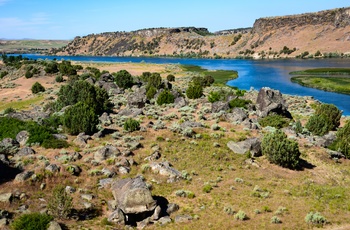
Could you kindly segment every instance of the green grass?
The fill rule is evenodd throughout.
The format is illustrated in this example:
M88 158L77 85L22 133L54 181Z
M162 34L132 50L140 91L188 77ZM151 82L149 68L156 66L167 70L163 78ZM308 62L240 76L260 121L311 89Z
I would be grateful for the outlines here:
M292 75L350 75L350 68L319 68L315 69L309 69L301 71L295 71L289 73Z
M238 72L233 70L211 70L203 69L202 67L193 65L183 65L180 67L184 70L182 71L192 72L196 72L204 76L209 75L210 75L215 79L215 83L218 84L222 84L226 85L227 81L235 79L238 77Z
M64 46L68 44L70 40L15 40L1 41L0 39L0 51L5 51L7 52L20 50L24 51L29 50L34 50L38 49L39 50L55 48L59 48Z
M40 95L33 98L26 100L21 100L13 102L0 102L0 111L2 111L6 109L11 107L12 108L16 110L20 110L30 108L32 105L37 104L44 100L44 96Z
M306 76L297 76L291 78L291 82L297 83L303 86L314 88L326 91L328 91L345 94L350 94L350 78L346 77L328 77Z

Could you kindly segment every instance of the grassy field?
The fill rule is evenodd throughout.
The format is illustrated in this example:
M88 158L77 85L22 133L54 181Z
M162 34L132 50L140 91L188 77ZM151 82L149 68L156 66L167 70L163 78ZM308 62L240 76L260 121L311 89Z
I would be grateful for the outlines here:
M181 68L185 71L191 72L195 72L199 73L204 76L209 75L210 75L215 79L215 83L226 85L227 81L235 79L238 77L238 73L237 71L229 70L217 70L213 71L201 68L200 66L190 65L182 65Z
M316 69L311 69L300 71L291 72L290 75L298 75L291 78L291 82L297 83L303 86L308 87L314 88L322 90L345 94L350 94L350 68L320 68Z
M350 68L318 68L316 69L309 69L307 70L290 72L291 75L350 75Z
M29 51L34 51L47 50L53 48L59 48L64 46L68 44L70 42L67 40L0 40L0 52L17 52L24 51L22 52Z

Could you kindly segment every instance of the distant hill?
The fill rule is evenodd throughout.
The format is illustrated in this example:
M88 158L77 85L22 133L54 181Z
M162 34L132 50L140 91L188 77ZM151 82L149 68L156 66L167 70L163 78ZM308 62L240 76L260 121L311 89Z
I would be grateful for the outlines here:
M71 41L65 40L38 40L26 38L18 40L6 39L0 39L0 53L27 53L34 52L38 53L43 52L48 52L50 49L55 48L59 48L68 44Z
M110 32L77 37L67 45L61 48L52 49L50 54L67 55L129 56L169 56L190 57L223 58L228 57L259 58L294 57L320 56L324 55L333 56L350 55L350 7L310 13L279 17L257 18L252 28L246 28L227 30L211 33L205 28L186 27L176 28L154 28L128 32Z

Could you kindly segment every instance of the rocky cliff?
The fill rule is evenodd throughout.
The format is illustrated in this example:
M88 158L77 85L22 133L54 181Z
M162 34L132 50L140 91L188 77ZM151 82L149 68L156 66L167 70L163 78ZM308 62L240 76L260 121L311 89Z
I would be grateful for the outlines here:
M113 32L97 34L92 34L82 37L77 37L65 47L51 50L51 54L68 55L90 55L113 56L166 56L224 58L246 57L257 58L300 57L323 56L338 56L350 54L350 7L289 16L262 18L256 20L252 28L246 28L226 30L211 33L205 28L186 27L176 28L156 28L146 29L130 32Z

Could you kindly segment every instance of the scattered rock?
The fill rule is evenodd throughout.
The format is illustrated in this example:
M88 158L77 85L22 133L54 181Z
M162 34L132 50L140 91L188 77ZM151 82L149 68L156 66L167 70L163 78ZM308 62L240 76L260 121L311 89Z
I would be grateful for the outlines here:
M288 118L292 118L292 117L289 111L287 110L288 108L279 90L274 90L267 87L264 87L260 89L256 103L257 104L258 114L261 117L265 117L271 113L282 115Z
M107 114L109 113L104 112L99 118L99 119L102 124L102 125L107 126L112 124L112 118Z
M34 172L32 171L27 171L20 173L16 175L15 180L17 182L24 182L24 181L29 179L33 174L34 176Z
M142 109L138 108L125 108L127 109L120 110L118 113L118 115L123 116L131 117L135 117L139 115L142 115L143 113Z
M51 221L49 224L48 229L46 230L62 230L61 226L55 221Z
M330 132L321 137L315 137L315 141L317 146L323 147L326 148L329 146L335 141L336 137L336 132Z
M59 172L60 171L60 167L58 165L54 164L51 164L49 165L44 169L52 173Z
M4 138L0 143L0 154L11 155L15 155L13 154L17 153L18 149L20 146L20 144L15 140L11 138Z
M244 154L250 151L252 157L257 157L261 156L261 141L257 138L249 138L243 141L239 142L237 142L229 141L227 144L228 148L229 148L234 152L238 154Z
M175 108L176 108L178 109L183 107L187 105L188 103L185 99L184 97L178 97L174 99Z
M12 193L2 193L4 194L0 194L0 202L5 203L10 203L12 199L13 195Z
M193 219L192 216L188 215L179 215L175 216L175 223L186 223L192 220Z
M158 223L162 226L166 225L167 224L172 222L171 218L168 216L163 216L165 217L161 217L158 221Z
M107 145L97 151L94 155L94 159L98 162L100 162L112 157L116 157L120 155L121 154L119 150L114 146L110 145Z
M230 109L229 104L228 102L219 101L212 103L212 105L211 112L213 113L217 113L221 111L226 111Z
M91 194L83 194L82 193L81 198L88 201L90 201L95 197Z
M247 113L244 109L240 108L233 108L231 112L224 115L225 119L228 121L232 123L240 123L244 121L244 120L248 118L248 114Z
M77 145L81 147L85 147L87 145L87 141L92 138L88 135L85 135L85 133L80 133L74 140L73 142Z
M34 150L30 147L23 147L23 148L19 150L16 154L16 156L24 156L31 155L36 153L35 150Z
M23 146L24 145L25 145L29 138L29 132L25 131L20 131L16 136L16 140L19 144Z
M181 128L185 129L184 128L192 127L190 128L199 127L203 127L203 126L200 122L187 121L183 122L181 125L180 124Z
M127 106L130 108L143 108L147 102L146 91L144 88L141 88L132 93L127 97Z
M182 173L170 166L169 162L165 162L167 161L163 162L159 162L161 163L156 162L152 162L150 165L150 167L152 171L161 175L166 176L172 179L177 180L182 178Z
M167 206L167 208L166 213L170 215L171 214L179 210L180 207L178 207L180 206L174 203L169 203Z

